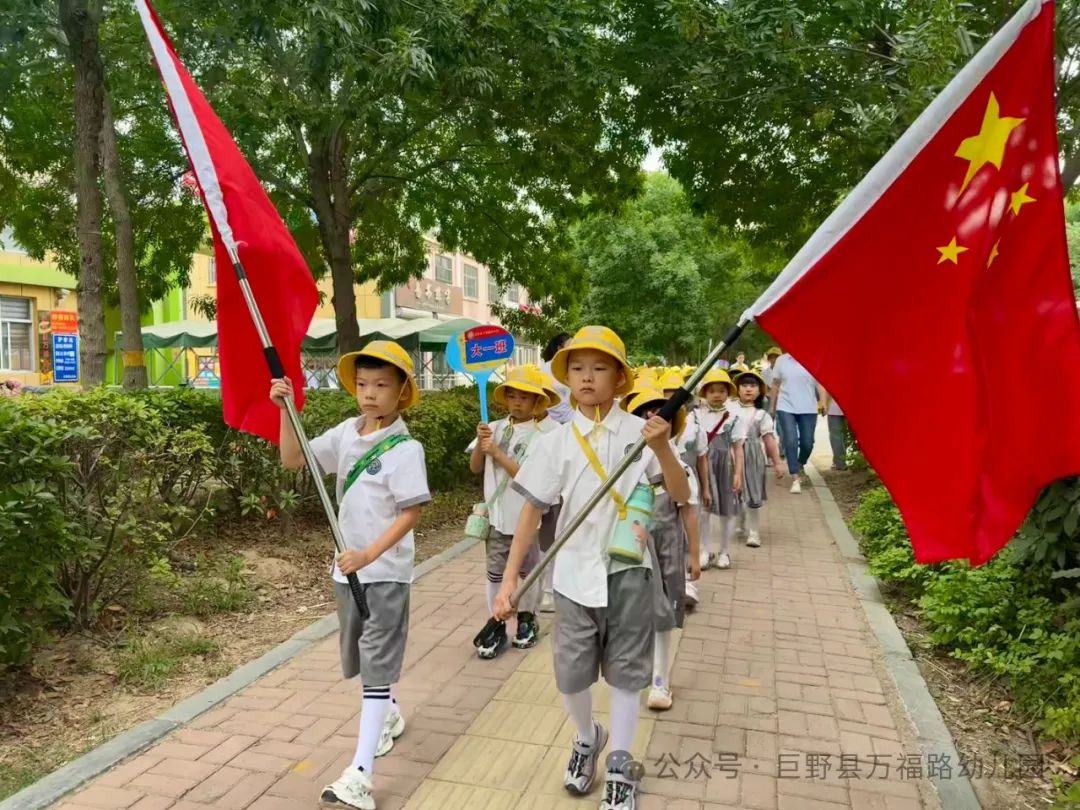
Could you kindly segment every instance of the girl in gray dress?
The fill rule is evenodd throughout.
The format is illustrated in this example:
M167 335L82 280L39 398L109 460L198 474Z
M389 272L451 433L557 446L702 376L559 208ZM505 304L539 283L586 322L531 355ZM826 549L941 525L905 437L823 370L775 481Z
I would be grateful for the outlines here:
M747 546L760 547L760 511L767 499L766 484L766 458L771 458L778 480L783 478L783 469L780 463L773 419L763 408L764 380L758 372L750 370L738 373L735 378L739 401L734 413L739 422L743 423L745 436L744 453L744 484L742 501L740 505L740 524L745 524L747 531Z
M736 388L725 370L714 368L703 379L701 391L707 406L701 417L706 437L709 484L702 494L703 505L710 516L708 523L719 531L719 550L715 564L718 568L730 568L730 543L738 513L743 480L743 465L744 425L740 424L728 402L730 396L734 395Z

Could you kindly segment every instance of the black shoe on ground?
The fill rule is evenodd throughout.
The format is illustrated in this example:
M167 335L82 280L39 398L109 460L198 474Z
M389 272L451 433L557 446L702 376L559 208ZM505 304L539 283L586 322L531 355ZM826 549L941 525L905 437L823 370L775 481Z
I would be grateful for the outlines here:
M525 649L533 647L537 643L539 636L539 627L538 622L534 614L530 612L520 612L516 615L518 621L516 635L512 642L513 646L518 649Z
M508 638L505 622L501 622L497 630L482 644L476 647L478 656L482 659L488 660L493 659L499 655L506 647L508 643Z

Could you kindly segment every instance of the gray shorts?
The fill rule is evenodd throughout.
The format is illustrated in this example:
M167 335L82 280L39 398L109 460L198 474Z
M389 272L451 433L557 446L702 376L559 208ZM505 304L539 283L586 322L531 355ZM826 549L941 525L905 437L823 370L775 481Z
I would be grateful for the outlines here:
M334 581L339 623L340 652L343 676L348 679L359 674L365 687L394 685L400 678L405 653L409 622L410 584L400 582L361 583L370 615L366 622L362 622L348 585Z
M643 568L633 568L608 576L608 607L586 608L555 591L556 614L553 638L554 665L556 684L560 693L573 694L588 688L597 681L600 672L611 686L628 690L640 690L650 686L653 664L654 626L654 595L651 571Z
M512 535L504 534L492 528L486 541L486 570L489 581L501 582L505 571L512 542ZM524 575L532 571L539 559L539 552L535 543L526 555L521 567L521 574Z

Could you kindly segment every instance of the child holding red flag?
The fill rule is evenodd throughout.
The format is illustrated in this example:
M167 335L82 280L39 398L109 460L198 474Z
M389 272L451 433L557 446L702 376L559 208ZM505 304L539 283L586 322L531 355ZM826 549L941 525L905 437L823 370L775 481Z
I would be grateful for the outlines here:
M337 780L323 789L321 799L361 810L375 810L372 777L374 758L389 752L405 723L392 691L401 674L409 625L409 607L414 555L414 529L424 503L430 502L423 446L412 438L400 414L417 403L421 394L414 378L412 360L406 350L391 341L373 341L360 351L342 355L336 370L342 387L356 398L362 416L350 418L311 441L310 447L321 469L336 475L339 526L348 549L337 557L332 572L337 603L342 670L345 678L362 677L363 697L357 745L353 760ZM300 445L289 420L281 414L279 454L284 467L297 470L305 465ZM362 621L345 577L355 572L365 594L370 615ZM290 380L273 380L270 397L283 410L286 398L293 396Z
M495 617L504 619L515 612L511 600L519 571L535 539L539 514L562 499L564 504L559 527L579 512L608 474L644 433L647 445L554 558L556 616L553 645L556 684L577 733L563 782L569 792L587 795L595 780L599 758L609 736L593 716L591 688L602 672L610 687L612 752L607 756L602 810L624 810L635 806L637 775L629 752L637 727L640 691L650 686L654 640L652 566L646 549L634 537L631 550L624 542L643 526L629 514L628 505L651 495L651 484L662 482L673 500L685 503L690 493L687 477L670 441L670 425L655 415L647 423L615 406L615 397L629 394L634 379L622 341L610 328L585 326L557 353L552 362L552 375L570 387L576 406L571 422L541 437L516 476L513 487L527 499L514 538L503 584L496 600Z

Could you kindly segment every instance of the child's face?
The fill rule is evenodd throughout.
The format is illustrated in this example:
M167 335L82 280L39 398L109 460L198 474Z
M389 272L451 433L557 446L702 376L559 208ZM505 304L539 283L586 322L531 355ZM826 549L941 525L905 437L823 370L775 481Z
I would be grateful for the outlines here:
M507 388L505 394L509 412L513 420L520 421L532 420L537 399L537 395L525 392L512 388Z
M571 352L568 359L567 382L577 402L585 406L596 406L610 403L614 398L616 390L625 382L625 372L619 363L606 353L591 349L579 349Z
M759 396L760 391L759 384L755 381L742 381L739 386L739 394L740 400L744 403L753 403Z
M380 368L358 368L356 375L356 398L358 405L365 416L375 419L388 417L397 412L405 389L398 372L395 368L387 366Z
M711 383L703 391L704 397L707 403L711 407L718 407L724 404L728 398L729 391L727 386L722 383Z

